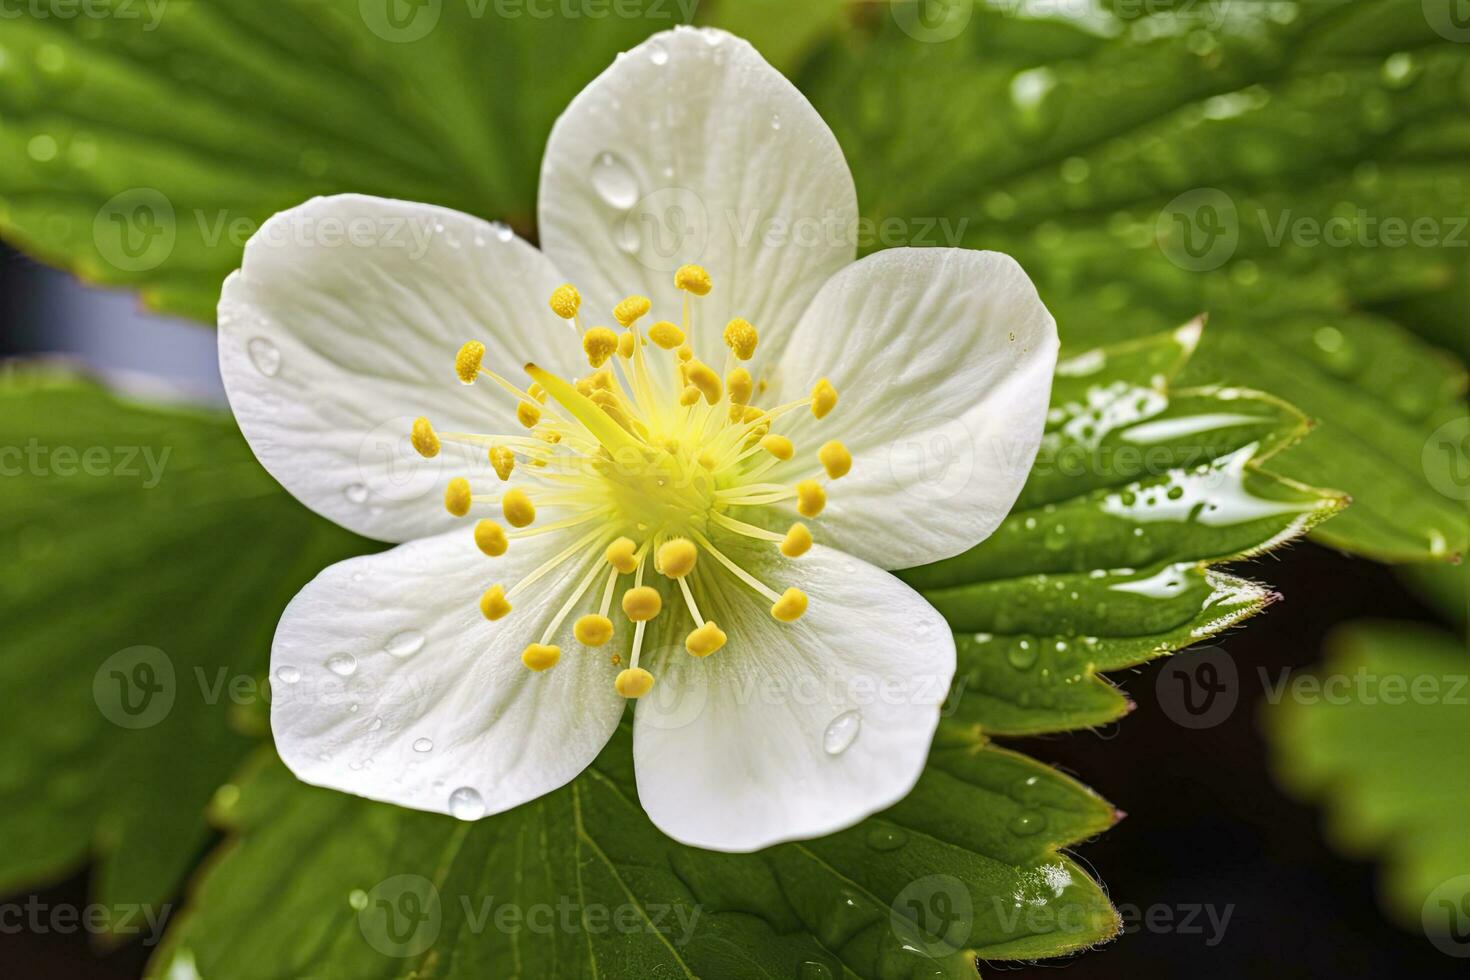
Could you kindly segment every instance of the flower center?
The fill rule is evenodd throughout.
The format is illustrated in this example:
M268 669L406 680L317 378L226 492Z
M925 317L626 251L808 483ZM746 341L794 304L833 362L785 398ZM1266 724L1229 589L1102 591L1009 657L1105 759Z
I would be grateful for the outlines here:
M755 404L765 387L747 368L760 339L753 324L733 318L722 332L727 350L721 372L699 359L688 342L699 299L713 288L707 271L689 264L675 273L675 284L685 295L680 326L667 320L639 327L651 311L650 299L630 295L612 310L620 331L604 326L581 327L579 291L566 284L550 296L550 308L577 333L591 372L579 379L565 380L533 363L523 366L532 381L524 390L485 365L485 345L468 341L456 356L455 371L465 386L485 378L514 402L522 434L437 433L427 418L416 419L410 436L417 452L432 458L446 441L484 451L495 477L451 479L444 504L456 517L494 506L511 530L489 516L477 521L474 537L482 553L502 557L517 539L564 531L570 544L509 588L495 583L480 598L480 611L492 622L511 616L516 599L570 562L575 585L566 601L545 623L531 624L522 663L534 672L549 669L560 660L559 634L575 612L572 634L585 647L603 646L617 633L611 607L621 588L620 618L633 626L630 662L617 676L614 687L625 697L640 697L653 687L653 675L639 664L647 623L661 615L689 615L686 651L706 657L726 645L728 635L700 612L710 598L723 609L735 601L760 601L779 622L794 622L806 611L807 597L795 587L778 592L726 553L729 543L745 538L795 559L811 548L812 534L800 519L779 532L793 506L799 517L815 518L825 506L827 483L848 473L853 460L841 442L829 441L818 450L812 471L793 484L772 482L767 475L796 456L796 446L777 430L791 413L807 409L820 420L836 406L837 393L825 377L801 400L762 409Z

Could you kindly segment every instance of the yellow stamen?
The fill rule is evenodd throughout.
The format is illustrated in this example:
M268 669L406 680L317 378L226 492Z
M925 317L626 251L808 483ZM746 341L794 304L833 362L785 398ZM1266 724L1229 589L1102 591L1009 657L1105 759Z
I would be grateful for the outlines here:
M692 542L684 538L674 538L661 545L656 553L655 566L666 577L676 579L686 576L694 569L698 556L698 550Z
M514 468L515 462L514 452L510 449L502 446L492 446L488 451L488 458L498 477L502 482L508 480Z
M503 496L501 502L503 515L508 523L517 528L525 528L534 522L536 512L534 504L523 490L517 488L509 491Z
M610 328L600 326L589 329L583 336L582 343L590 365L594 368L600 368L619 348L620 341L618 335Z
M640 318L648 313L651 308L651 301L646 297L634 295L626 298L617 304L613 312L615 318L619 324L626 328L631 326Z
M479 372L486 349L483 343L476 341L469 341L462 346L456 355L455 370L460 381L465 384L472 384Z
M688 407L697 403L701 396L700 389L691 384L685 387L682 391L679 398L679 403L683 406Z
M713 405L719 402L723 393L722 383L718 375L707 365L697 360L691 360L687 365L687 379L689 383L697 388L703 396L708 404Z
M623 610L630 620L637 622L650 621L658 615L662 607L662 599L660 593L652 586L638 586L625 592L621 602Z
M811 411L818 420L824 417L836 406L838 399L836 390L826 378L822 378L814 386L811 397Z
M781 435L771 434L763 437L760 441L760 447L777 459L783 461L790 460L794 454L794 445L790 439Z
M719 461L710 451L706 450L700 453L697 460L700 466L707 470L714 470L718 465Z
M788 558L796 558L807 552L813 544L813 538L810 531L804 523L794 522L780 545L780 552Z
M809 479L799 482L794 488L797 495L797 510L804 517L813 518L819 515L825 507L826 499L825 491L821 485L814 480Z
M800 618L807 609L808 601L807 596L799 589L793 587L787 589L771 608L771 613L773 617L782 622L793 622Z
M728 639L725 632L719 629L713 621L710 621L689 633L685 642L686 650L692 655L699 657L704 657L709 655L723 647Z
M535 400L539 403L544 404L548 397L547 393L541 385L537 382L533 382L531 386L527 389L527 393Z
M476 525L474 531L474 537L477 547L487 556L498 557L506 553L508 546L508 540L504 531L498 523L488 519L482 519Z
M637 568L637 545L630 539L626 537L619 537L607 546L604 555L607 562L621 574L630 574Z
M606 644L614 634L614 625L610 619L605 616L596 614L588 614L579 618L574 625L574 635L579 642L587 646L600 646Z
M563 284L552 292L549 303L551 309L559 317L565 320L571 320L576 317L580 306L581 298L577 289L570 284Z
M707 295L713 286L708 272L702 267L691 263L680 267L675 273L674 281L677 288L699 296Z
M479 603L480 610L486 619L492 621L497 621L511 612L513 607L507 600L502 585L497 584L492 586L483 593Z
M626 330L618 337L618 353L620 357L626 360L632 358L634 353L637 339L635 334L630 330Z
M560 646L537 643L531 643L524 650L521 657L523 664L529 669L536 672L541 672L551 668L560 660Z
M411 442L415 450L423 457L430 458L437 456L441 448L440 442L429 420L425 417L417 417L413 423L411 433Z
M833 440L824 444L818 451L818 458L830 478L835 480L845 475L850 471L852 464L852 458L850 453L840 441Z
M634 699L642 697L650 691L654 684L654 677L646 670L634 667L621 671L615 681L615 688L618 694L626 698Z
M677 357L680 362L687 362L693 358L694 353L691 347L686 344L677 350Z
M738 367L727 373L726 382L732 404L744 406L749 403L753 390L753 380L749 372L744 367Z
M679 327L668 321L659 321L649 328L648 335L650 340L661 348L667 350L673 350L685 342L685 334Z
M723 334L724 341L739 360L749 360L753 355L757 345L758 337L757 332L753 325L741 318L735 318L728 323Z
M516 414L518 422L528 429L532 428L539 423L541 415L541 409L536 403L529 401L523 401L518 404Z
M462 477L457 477L450 480L446 487L444 499L446 510L455 517L463 517L469 512L471 504L471 492L468 480Z

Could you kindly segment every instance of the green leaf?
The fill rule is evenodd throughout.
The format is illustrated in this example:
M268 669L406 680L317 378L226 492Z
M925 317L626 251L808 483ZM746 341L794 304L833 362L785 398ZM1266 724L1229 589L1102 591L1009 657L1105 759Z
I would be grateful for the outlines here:
M975 8L969 28L951 40L924 44L893 24L828 46L801 75L802 84L836 132L854 169L871 246L961 244L1012 252L1035 279L1071 351L1156 332L1207 310L1212 324L1182 383L1242 385L1284 396L1319 423L1314 436L1272 461L1278 473L1306 484L1342 488L1357 505L1316 533L1325 543L1388 561L1446 559L1470 547L1470 519L1463 505L1466 458L1442 427L1467 432L1464 366L1410 332L1461 345L1470 241L1470 133L1462 119L1470 49L1436 34L1420 5L1377 0L1299 5L1225 4L1123 19L1103 14L1087 25Z
M222 781L255 746L262 727L261 685L273 626L289 598L324 565L364 549L368 544L317 519L284 494L259 467L227 416L137 405L56 370L11 367L0 372L0 536L16 569L0 578L0 688L7 693L0 731L6 750L0 763L0 892L59 876L95 855L97 899L105 904L158 904L171 896L210 839L201 810Z
M1465 833L1466 812L1470 812L1470 758L1463 750L1470 738L1470 660L1464 639L1412 622L1359 622L1329 636L1325 664L1314 674L1320 685L1288 684L1282 700L1267 707L1265 718L1279 779L1297 794L1327 807L1329 837L1342 850L1358 857L1377 856L1383 860L1382 901L1389 913L1407 928L1429 930L1432 938L1452 924L1441 901L1463 909L1470 900L1470 836Z
M675 26L683 8L666 0L619 0L620 16L550 18L493 3L332 0L198 0L174 5L108 0L114 16L7 18L0 56L0 234L34 255L95 282L139 288L151 306L213 322L220 282L238 266L243 243L265 218L316 195L350 191L434 203L505 221L529 233L541 151L553 120L587 80L650 32Z

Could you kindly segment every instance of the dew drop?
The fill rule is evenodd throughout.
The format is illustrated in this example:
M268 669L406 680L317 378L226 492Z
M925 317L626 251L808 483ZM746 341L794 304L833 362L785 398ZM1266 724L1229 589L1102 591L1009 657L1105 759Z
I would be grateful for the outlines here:
M351 676L357 670L357 662L355 657L346 653L338 653L330 657L326 662L327 668L336 675L344 677Z
M413 743L412 747L415 752L422 753L427 753L433 750L433 743L431 739L427 738L419 738Z
M449 807L451 815L462 820L476 820L485 814L485 807L482 797L476 790L470 787L461 787L454 790L449 796Z
M348 900L349 906L355 910L360 911L368 907L369 897L366 892L360 889L354 889L349 893Z
M60 148L55 138L47 134L39 134L30 139L27 145L28 155L37 162L48 162L56 158Z
M649 45L649 57L653 64L660 66L667 64L669 60L669 51L660 43L654 42Z
M892 828L874 828L867 833L865 840L868 847L881 852L890 852L902 848L907 842L907 836L903 831Z
M355 504L360 504L365 503L368 497L368 490L365 485L358 483L348 485L344 490L344 494L348 500Z
M295 684L301 679L301 672L299 668L289 665L277 668L276 677L280 682L287 684Z
M1009 647L1006 654L1008 663L1017 670L1026 670L1035 665L1039 655L1039 646L1027 638L1020 638Z
M275 377L279 371L281 362L281 355L279 350L273 342L264 338L254 338L247 343L247 352L255 368L263 375L267 377Z
M850 710L834 718L825 729L823 736L823 748L826 753L833 756L840 755L850 747L858 736L861 726L861 714L856 710Z
M627 210L635 204L638 198L638 185L627 163L619 156L609 151L604 151L597 156L593 163L590 178L595 191L608 204L621 210Z
M637 228L631 220L625 220L619 228L615 238L618 248L627 254L634 254L638 252L641 244Z
M773 114L770 121L770 126L772 130L780 130L782 125L779 114Z
M514 232L508 225L498 222L493 222L492 228L498 241L505 243L510 242L514 237Z
M390 655L400 658L407 658L417 653L423 648L426 639L423 633L417 630L406 630L395 635L389 639L384 648Z
M818 961L805 961L800 967L797 980L832 980L833 974L828 966Z
M369 732L375 732L379 730L383 727L384 723L383 719L380 717L375 717L368 727Z
M1010 821L1009 827L1012 833L1018 836L1030 836L1040 832L1045 828L1046 824L1045 816L1039 813L1032 812L1020 813Z

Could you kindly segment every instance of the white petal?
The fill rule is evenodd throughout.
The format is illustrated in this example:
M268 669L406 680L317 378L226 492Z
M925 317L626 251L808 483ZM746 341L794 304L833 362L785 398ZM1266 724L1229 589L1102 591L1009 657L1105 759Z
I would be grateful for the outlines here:
M478 338L488 346L486 362L520 384L523 363L531 359L565 370L579 350L570 330L550 311L546 300L561 278L546 258L505 229L454 211L426 205L352 195L317 199L271 218L247 245L241 269L225 282L219 310L220 367L233 412L259 460L291 493L316 512L352 530L381 540L399 541L443 531L453 525L441 502L444 483L453 476L490 470L483 454L447 445L436 459L422 460L407 439L414 417L427 415L439 431L519 432L512 398L482 379L470 390L460 384L453 370L455 354L465 341Z
M538 223L544 250L588 297L584 309L592 321L607 321L611 305L630 293L652 297L655 318L679 319L683 294L673 289L673 271L685 262L705 265L714 281L714 291L695 302L696 352L716 364L723 351L719 337L729 319L740 315L761 331L761 357L775 352L824 280L855 257L856 195L849 169L833 134L803 95L743 40L716 30L679 30L657 34L616 61L577 96L554 126L542 166Z
M828 439L842 440L854 457L851 473L828 486L828 506L812 526L816 537L886 568L905 568L962 553L988 536L1011 509L1029 473L1042 436L1058 348L1056 325L1021 266L1004 254L963 249L907 248L882 251L847 267L823 288L801 321L778 366L771 404L804 398L819 377L828 377L840 395L837 407L820 422L804 409L776 427L796 441L798 457L769 476L779 483L818 473L815 452Z
M562 661L547 671L533 674L519 660L526 643L536 641L578 577L572 563L562 566L515 601L511 615L491 624L478 612L478 597L494 581L509 586L568 542L555 534L514 541L505 557L490 560L478 552L467 530L404 544L379 555L351 559L326 569L293 599L279 624L272 651L272 728L281 757L303 781L409 807L470 817L506 810L566 784L590 763L613 733L626 704L612 689L617 670L604 655L579 648L570 637L570 621L561 629Z
M737 853L841 830L903 798L920 775L956 663L953 637L941 616L917 594L886 571L818 545L795 565L810 601L807 613L793 625L774 621L764 600L746 596L704 611L729 634L727 646L703 659L690 656L672 639L654 651L655 688L636 705L634 750L639 798L654 823L667 835L694 846Z

